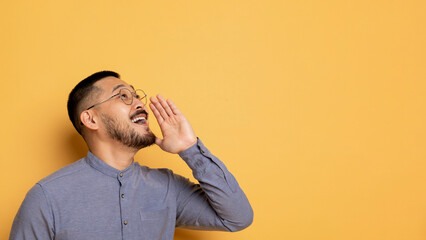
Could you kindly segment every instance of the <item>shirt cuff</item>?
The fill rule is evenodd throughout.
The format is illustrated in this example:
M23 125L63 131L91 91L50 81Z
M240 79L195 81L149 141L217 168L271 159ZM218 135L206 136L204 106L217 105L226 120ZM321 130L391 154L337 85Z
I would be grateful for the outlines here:
M192 170L198 172L198 173L203 172L212 160L212 155L209 150L205 147L201 140L197 137L197 141L194 145L187 149L179 153L179 155L187 164Z
M207 181L211 181L213 175L215 180L217 176L218 177L223 178L226 183L230 188L232 192L237 191L238 185L235 179L232 175L227 169L225 165L206 148L199 138L197 136L197 143L185 150L178 154L187 164L191 168L193 172L193 176L198 180ZM207 179L210 178L210 180Z

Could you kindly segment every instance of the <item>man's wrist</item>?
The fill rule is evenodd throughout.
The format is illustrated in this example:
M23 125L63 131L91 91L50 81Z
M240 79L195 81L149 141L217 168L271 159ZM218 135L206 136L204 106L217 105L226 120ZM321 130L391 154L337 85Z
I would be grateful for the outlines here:
M178 154L179 154L187 150L197 144L198 140L198 137L194 137L196 138L185 147L184 146L183 150L179 151Z

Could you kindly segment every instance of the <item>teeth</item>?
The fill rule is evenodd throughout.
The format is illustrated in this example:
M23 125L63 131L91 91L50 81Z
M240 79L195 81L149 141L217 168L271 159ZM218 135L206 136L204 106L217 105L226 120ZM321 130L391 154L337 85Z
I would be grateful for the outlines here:
M144 117L138 117L134 119L133 118L132 122L135 123L140 120L146 120L146 118Z

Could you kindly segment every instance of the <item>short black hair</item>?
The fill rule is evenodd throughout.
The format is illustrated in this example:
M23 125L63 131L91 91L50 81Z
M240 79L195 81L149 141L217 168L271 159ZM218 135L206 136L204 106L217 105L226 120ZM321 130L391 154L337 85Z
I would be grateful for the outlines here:
M120 75L118 73L111 71L100 71L93 74L79 82L72 90L69 95L67 105L68 115L74 127L81 136L82 134L80 121L81 105L90 95L94 93L94 91L99 90L93 85L98 81L106 77L113 77L120 78Z

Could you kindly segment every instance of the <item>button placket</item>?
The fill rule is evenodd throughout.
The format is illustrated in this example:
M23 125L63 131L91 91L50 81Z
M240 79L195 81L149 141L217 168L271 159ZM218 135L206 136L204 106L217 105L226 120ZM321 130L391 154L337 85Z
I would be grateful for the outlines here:
M123 190L123 174L121 171L119 174L118 180L120 184L119 196L122 198L124 198L124 193L122 192Z
M125 203L124 185L124 181L123 177L124 175L121 171L118 175L118 180L120 184L119 195L121 212L122 214L122 222L125 227L128 223L128 220L124 220L128 217L127 215L127 211L124 209L127 209Z

